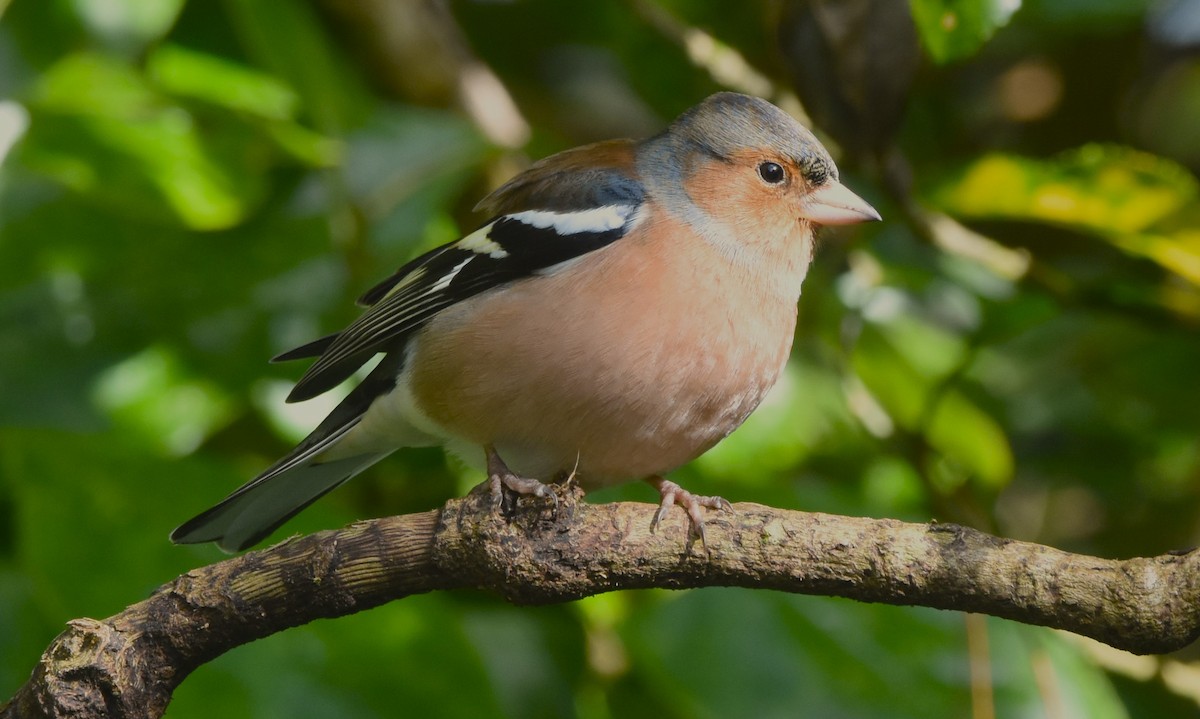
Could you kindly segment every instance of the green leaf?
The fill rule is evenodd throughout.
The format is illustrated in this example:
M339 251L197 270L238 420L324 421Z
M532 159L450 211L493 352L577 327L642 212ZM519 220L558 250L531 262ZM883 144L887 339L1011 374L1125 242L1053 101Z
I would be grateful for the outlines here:
M274 122L266 125L265 130L266 134L278 148L298 161L313 167L334 167L344 160L345 149L343 143L308 129L301 125L291 122Z
M213 431L231 418L232 401L211 383L187 376L179 360L165 347L153 347L109 369L100 377L95 389L96 401L123 425L137 430L148 443L158 444L164 452L177 456L189 454Z
M161 109L167 105L158 94L146 84L140 75L126 63L101 54L85 52L64 56L42 75L33 92L31 104L43 111L107 116L133 120Z
M341 159L343 148L340 143L294 122L301 100L294 90L276 77L228 60L175 45L163 45L148 57L146 69L149 77L160 90L173 96L197 101L226 110L255 123L272 143L285 153L307 165L315 167L331 167Z
M159 47L147 58L146 69L148 76L164 91L178 96L196 99L221 107L268 119L287 120L295 116L299 101L295 92L277 78L216 56L198 52L178 45L167 44Z
M267 191L265 172L283 152L311 166L330 166L340 159L342 146L287 119L296 111L297 98L285 85L267 75L181 48L168 47L155 53L148 64L159 88L128 65L99 54L81 53L64 58L46 73L32 94L30 127L18 150L24 166L52 178L108 208L159 223L178 224L194 230L222 230L242 222ZM220 111L184 108L158 88L205 103Z
M300 95L307 115L318 130L329 135L341 135L365 119L372 104L359 73L353 70L331 41L315 9L307 3L278 2L274 0L227 0L224 5L234 29L253 60L284 80Z
M866 325L856 344L853 360L854 368L859 377L896 423L908 431L924 433L931 445L947 457L971 472L985 484L994 487L1005 484L1011 479L1014 469L1012 452L1005 432L993 419L956 388L944 384L946 377L922 373L899 344L874 325Z
M31 126L18 152L24 164L103 204L158 221L176 222L193 229L210 230L229 227L244 219L250 203L263 194L262 178L250 172L240 173L219 161L209 150L193 117L181 108L169 106L133 69L99 55L81 54L64 59L46 74L31 105Z
M1151 259L1172 272L1200 285L1200 230L1186 219L1200 193L1200 183L1185 169L1169 160L1123 147L1090 144L1045 161L995 152L980 158L934 186L928 194L934 204L949 213L968 218L1032 221L1056 225L1100 237L1130 254Z
M839 377L832 372L815 364L793 359L786 367L777 384L746 422L715 447L696 459L694 464L706 474L740 486L771 483L779 480L779 473L788 471L801 464L814 448L855 423L847 408Z
M937 63L944 64L972 55L1002 27L1007 23L1012 15L1021 6L1021 0L910 0L913 17L923 44L930 55Z
M262 193L250 177L235 178L206 154L188 116L167 110L133 123L114 118L37 114L21 150L21 158L29 168L42 173L100 203L155 221L177 223L196 230L222 229L238 223L246 214L247 202Z

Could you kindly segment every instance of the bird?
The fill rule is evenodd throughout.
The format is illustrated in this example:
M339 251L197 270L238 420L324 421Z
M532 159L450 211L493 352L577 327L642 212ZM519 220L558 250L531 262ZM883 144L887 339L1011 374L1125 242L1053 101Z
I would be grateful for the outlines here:
M317 427L288 454L214 506L181 525L170 536L175 543L213 542L234 553L258 543L302 509L398 448L439 445L486 472L493 500L531 494L557 506L551 481L568 475L585 490L645 479L660 493L652 530L675 505L689 516L689 534L704 540L705 510L730 510L727 500L690 493L665 475L701 455L742 424L778 379L791 351L802 283L813 258L817 227L880 220L875 209L839 181L838 168L820 141L797 120L765 99L721 91L682 113L664 131L642 140L607 140L563 151L536 162L481 200L475 209L490 218L470 234L415 258L360 297L364 312L346 328L279 355L275 361L315 358L286 400L304 401L337 387L379 354L381 359Z

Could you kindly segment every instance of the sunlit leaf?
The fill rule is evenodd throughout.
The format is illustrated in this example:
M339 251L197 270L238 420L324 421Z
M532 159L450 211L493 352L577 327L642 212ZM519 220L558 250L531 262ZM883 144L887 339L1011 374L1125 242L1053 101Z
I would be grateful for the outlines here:
M1144 230L1181 208L1198 196L1197 181L1185 169L1163 158L1117 146L1089 145L1046 160L993 153L974 161L953 177L932 189L932 198L947 210L970 216L1041 220L1097 231L1135 232Z
M147 440L170 454L178 456L190 453L215 429L230 417L231 403L218 389L210 384L187 376L177 360L164 347L149 349L111 368L99 378L95 392L97 402L125 426L135 429Z
M164 101L132 69L99 56L83 54L68 58L47 73L32 105L30 129L18 151L29 168L48 175L76 191L126 211L161 221L174 220L194 229L210 230L231 226L243 218L249 206L262 192L260 177L234 172L209 152L192 117L187 112Z
M1021 0L910 0L913 15L923 44L933 59L939 63L946 63L972 55L1002 27L1007 23L1012 15L1021 6Z
M41 110L62 113L73 113L134 119L163 108L166 104L132 67L121 61L98 53L80 52L63 58L41 76L33 92L31 103Z
M1127 252L1153 260L1169 270L1196 283L1200 283L1200 233L1193 225L1173 220L1200 196L1200 183L1184 169L1168 160L1122 147L1090 145L1045 161L1004 154L988 154L932 188L931 200L946 211L963 217L1045 222L1098 236Z
M274 122L266 125L264 132L284 152L303 163L315 167L332 167L343 161L345 149L342 143L310 130L297 123L289 122Z
M256 121L264 134L286 153L306 164L314 166L331 166L341 158L342 145L294 121L301 101L294 91L276 77L213 55L199 52L177 45L168 44L159 47L147 58L147 74L159 89L176 97L192 99L234 112L250 121Z
M151 220L176 221L194 229L207 230L226 228L243 219L247 201L257 194L248 177L240 182L212 160L201 145L188 115L169 109L134 123L113 118L41 114L36 115L20 152L26 165L101 203Z
M298 105L298 98L292 90L276 78L216 56L199 52L175 44L165 44L155 49L146 62L148 75L162 90L180 96L198 99L215 105L269 119L280 120L293 119Z

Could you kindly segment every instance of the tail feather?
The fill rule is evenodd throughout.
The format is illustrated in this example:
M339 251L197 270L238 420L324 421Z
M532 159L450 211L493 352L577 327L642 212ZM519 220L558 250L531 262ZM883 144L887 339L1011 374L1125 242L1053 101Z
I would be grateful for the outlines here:
M214 541L225 551L235 552L256 544L314 501L386 456L389 452L359 455L325 462L303 463L268 476L268 473L234 493L217 505L189 520L172 532L171 541L181 544Z

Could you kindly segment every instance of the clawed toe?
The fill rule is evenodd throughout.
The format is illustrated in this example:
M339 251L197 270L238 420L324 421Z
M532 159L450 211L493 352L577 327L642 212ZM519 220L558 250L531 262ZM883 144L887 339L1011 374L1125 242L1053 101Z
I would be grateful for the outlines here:
M510 470L496 452L494 448L489 446L486 449L490 491L493 501L498 510L504 508L506 494L514 495L513 507L515 507L515 498L524 495L530 495L551 500L553 510L557 512L558 498L552 487L536 479L519 476Z
M722 497L694 495L673 482L659 477L646 480L659 491L661 498L660 505L651 523L651 531L655 532L671 507L676 505L684 509L689 518L689 535L694 532L700 539L704 547L708 549L705 528L705 509L732 512L732 505Z

